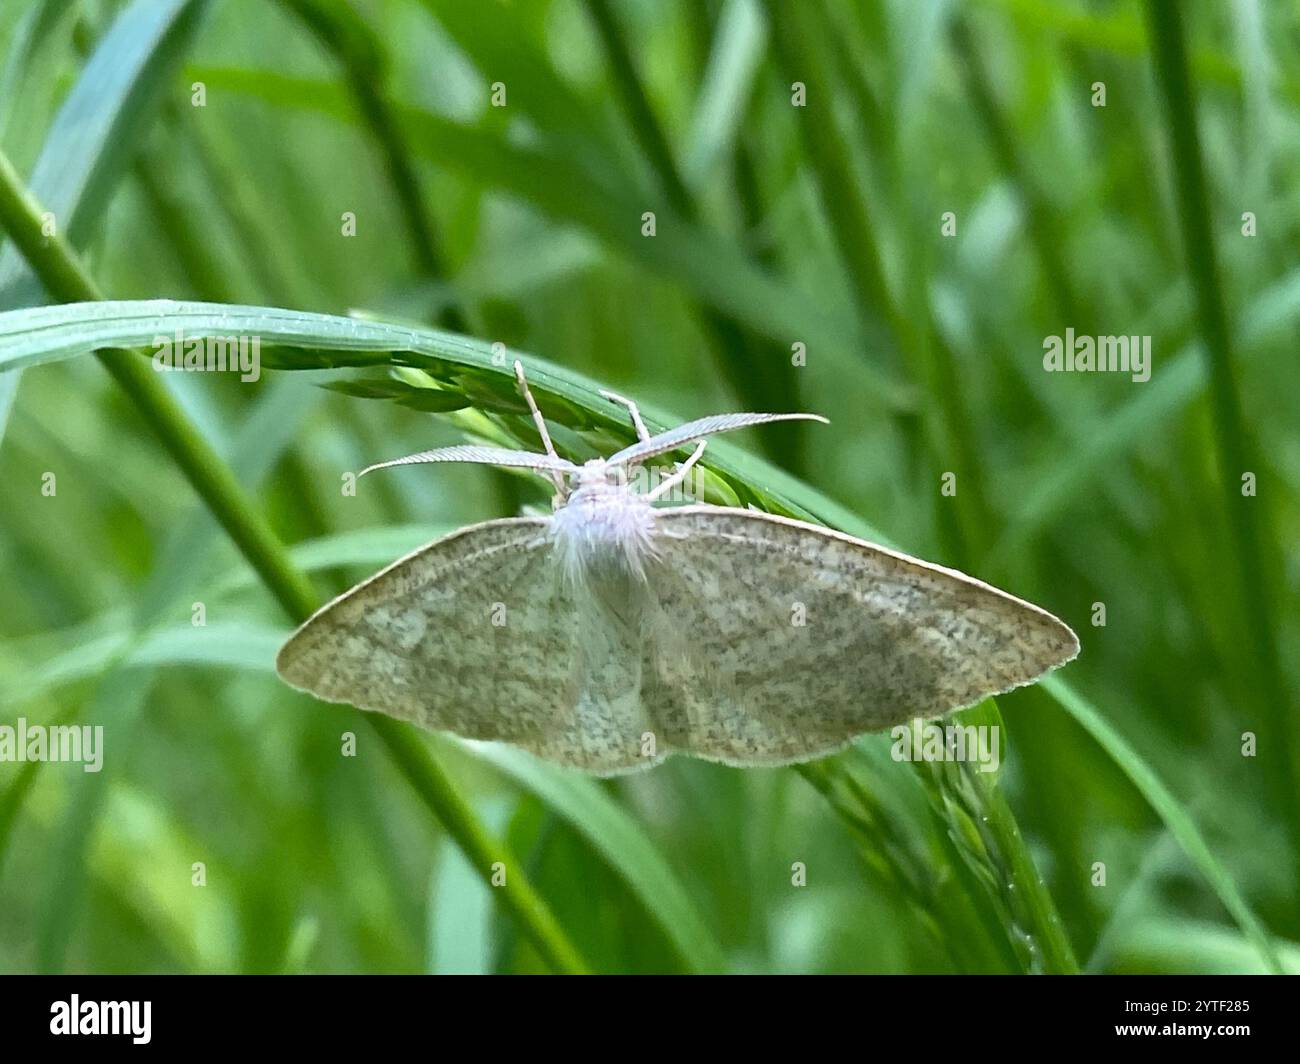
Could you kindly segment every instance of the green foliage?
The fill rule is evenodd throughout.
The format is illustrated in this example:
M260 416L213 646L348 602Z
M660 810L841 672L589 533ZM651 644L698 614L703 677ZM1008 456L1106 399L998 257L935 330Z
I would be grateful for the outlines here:
M1293 351L1300 287L1290 259L1300 220L1290 188L1296 85L1260 72L1295 70L1294 15L1256 2L1179 12L1171 2L894 4L534 0L514 4L507 33L495 7L442 0L288 0L280 4L41 2L0 11L0 312L0 721L98 722L108 733L105 770L0 763L0 970L269 970L1098 971L1295 970L1297 949L1296 606L1300 399ZM447 528L548 502L540 479L488 470L410 468L367 477L355 498L339 491L342 472L464 437L533 448L537 435L510 377L519 356L563 453L583 459L631 441L624 410L598 395L606 387L637 397L653 429L710 412L759 406L826 413L832 426L777 427L711 443L705 457L711 500L799 516L959 567L1054 610L1080 631L1084 654L1065 672L960 717L1003 729L1004 765L996 779L965 765L899 765L883 735L806 767L743 772L682 760L615 783L571 775L504 748L470 746L313 703L276 682L270 661L292 618ZM1043 338L1065 332L1153 336L1152 378L1042 372ZM179 329L187 336L257 335L262 376L153 373L141 353ZM485 885L493 859L512 853L507 890ZM342 733L357 732L358 757L339 757Z

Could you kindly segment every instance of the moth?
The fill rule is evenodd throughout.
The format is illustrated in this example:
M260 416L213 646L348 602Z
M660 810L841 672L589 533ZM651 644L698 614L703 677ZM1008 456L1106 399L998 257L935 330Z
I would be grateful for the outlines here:
M506 741L553 762L605 776L647 768L676 752L740 767L778 765L826 756L865 732L941 715L1030 682L1077 656L1080 643L1071 629L1051 613L969 576L803 521L751 510L702 504L655 506L685 479L714 433L794 418L825 421L814 414L714 414L651 437L634 402L612 393L601 394L627 407L638 441L606 458L575 464L559 456L517 361L514 373L544 446L545 454L472 445L446 447L376 464L361 472L414 463L467 462L529 469L552 478L556 491L552 515L511 517L472 525L415 550L322 608L296 631L277 654L277 671L287 683L327 701L351 705L471 739ZM645 462L693 443L694 452L667 478L644 492L633 481Z

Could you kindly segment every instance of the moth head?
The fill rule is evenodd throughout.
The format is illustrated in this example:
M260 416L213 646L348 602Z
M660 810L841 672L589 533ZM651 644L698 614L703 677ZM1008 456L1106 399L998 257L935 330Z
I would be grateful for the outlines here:
M620 489L626 488L629 479L627 466L622 463L611 463L602 458L595 458L588 461L578 468L573 476L574 490L583 490L587 493L595 493L607 488Z

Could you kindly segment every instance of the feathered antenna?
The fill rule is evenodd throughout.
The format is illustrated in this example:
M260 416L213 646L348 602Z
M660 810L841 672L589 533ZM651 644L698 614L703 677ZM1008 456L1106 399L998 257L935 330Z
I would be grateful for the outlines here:
M560 478L563 474L576 472L579 467L555 454L545 454L479 445L456 445L422 452L374 464L361 471L359 477L378 469L411 464L454 462L528 468Z
M819 415L803 413L741 413L712 415L691 421L651 437L634 402L612 392L602 391L601 395L628 408L638 437L637 442L619 451L606 460L606 466L624 469L692 442L699 443L692 455L680 465L676 473L649 495L653 499L679 482L699 459L703 451L705 437L740 428L779 421L806 420L828 423L827 419ZM522 363L516 359L514 366L516 379L545 449L545 454L477 445L458 445L422 452L372 465L361 471L359 477L375 470L408 464L456 462L527 468L549 475L557 490L557 502L567 497L564 475L579 473L580 466L559 456L554 447L549 431L525 379Z
M829 424L827 419L819 415L803 413L774 414L766 413L733 413L707 416L684 424L626 447L607 459L609 465L634 464L711 435L753 425L790 420L810 420Z

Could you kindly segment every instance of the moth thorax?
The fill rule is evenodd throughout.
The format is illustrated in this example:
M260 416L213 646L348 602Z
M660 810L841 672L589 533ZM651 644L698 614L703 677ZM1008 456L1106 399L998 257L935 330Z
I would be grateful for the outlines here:
M602 482L579 487L552 516L551 532L566 578L574 585L593 575L644 574L645 560L653 551L654 507L624 486Z

